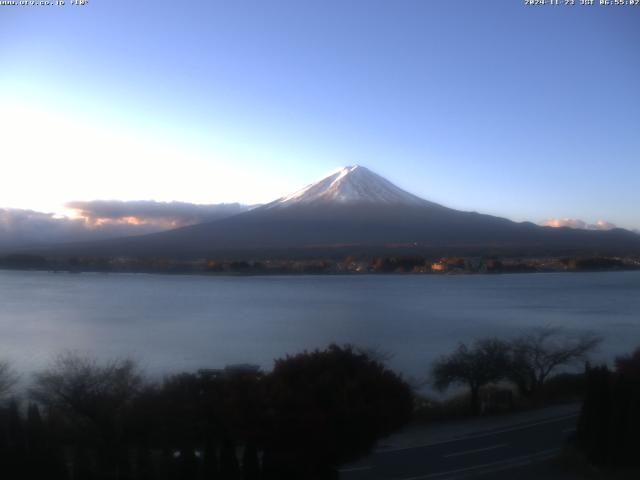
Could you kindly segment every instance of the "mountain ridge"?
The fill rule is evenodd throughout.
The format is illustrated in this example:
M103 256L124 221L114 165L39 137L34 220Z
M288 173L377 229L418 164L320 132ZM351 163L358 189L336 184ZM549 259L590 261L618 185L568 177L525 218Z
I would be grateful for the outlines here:
M592 254L640 253L640 236L621 229L600 232L538 226L530 222L517 223L504 218L473 212L455 210L420 198L401 189L382 177L361 166L348 166L298 191L257 208L219 220L152 234L100 242L69 245L52 250L54 254L142 257L217 258L232 256L258 258L295 256L320 257L328 255L355 254L365 251L378 254L389 251L414 253L427 252L431 254L511 252L529 255L554 255L581 252Z

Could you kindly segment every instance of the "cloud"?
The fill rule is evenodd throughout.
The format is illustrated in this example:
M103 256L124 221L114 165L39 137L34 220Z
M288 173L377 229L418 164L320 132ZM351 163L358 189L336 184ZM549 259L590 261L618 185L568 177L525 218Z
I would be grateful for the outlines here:
M596 227L593 229L600 230L610 230L615 228L619 228L614 224L610 222L603 220L599 220L594 224L596 225L591 225L588 227Z
M557 228L565 227L577 229L594 230L610 230L618 227L614 224L604 220L597 220L594 224L590 224L582 220L578 219L565 218L561 219L555 218L542 221L540 225Z
M96 200L92 201L79 201L69 202L64 206L75 211L77 215L83 218L91 225L98 226L121 223L135 225L143 225L154 226L159 230L179 227L216 220L237 214L249 209L250 207L236 203L203 205L181 202L131 201L103 200Z
M69 202L65 207L74 210L75 216L57 216L53 214L21 209L0 209L0 248L7 249L70 242L98 240L150 233L188 225L221 219L248 210L250 207L239 204L204 205L179 202L131 201L99 201Z
M46 243L56 243L74 238L85 239L87 234L84 220L79 219L57 218L52 214L20 209L0 209L0 247L36 245Z

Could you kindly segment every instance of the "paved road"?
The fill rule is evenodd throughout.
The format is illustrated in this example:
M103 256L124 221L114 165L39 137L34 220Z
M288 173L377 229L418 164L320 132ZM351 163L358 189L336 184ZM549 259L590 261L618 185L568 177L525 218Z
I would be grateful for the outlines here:
M493 471L498 471L548 459L558 454L571 431L576 429L577 413L530 423L522 424L446 442L397 449L379 450L360 463L348 466L341 470L341 480L439 480L470 477Z

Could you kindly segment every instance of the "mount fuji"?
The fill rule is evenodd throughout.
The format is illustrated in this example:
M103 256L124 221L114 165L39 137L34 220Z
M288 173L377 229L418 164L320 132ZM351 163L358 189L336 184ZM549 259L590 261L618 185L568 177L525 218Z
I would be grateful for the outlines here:
M339 205L367 204L420 206L436 205L401 189L384 178L361 166L357 165L344 167L329 176L290 195L281 198L265 206L268 209L288 207L298 205L320 205L341 204Z
M70 245L57 250L59 254L125 256L132 257L215 258L309 258L355 254L427 254L432 255L458 254L483 255L497 253L525 255L604 254L640 252L640 236L626 230L590 231L561 228L542 227L529 222L518 223L503 218L471 212L458 211L423 199L403 190L366 168L358 165L342 168L329 176L298 191L252 210L219 220L153 234L92 243Z

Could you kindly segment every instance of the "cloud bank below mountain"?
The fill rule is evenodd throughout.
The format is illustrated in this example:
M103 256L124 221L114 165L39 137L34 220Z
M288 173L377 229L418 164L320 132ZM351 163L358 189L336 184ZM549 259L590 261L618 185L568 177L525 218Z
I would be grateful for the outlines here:
M65 207L74 212L72 216L57 216L53 214L22 209L0 209L0 248L11 248L80 241L97 240L152 233L225 218L245 211L252 207L236 203L203 205L179 202L133 201L94 200L96 201L76 201L67 203Z
M138 201L95 200L93 201L78 201L68 202L65 206L69 209L74 210L78 216L86 220L90 225L101 226L112 224L147 225L161 230L179 227L216 220L240 213L252 208L238 203L220 204L196 204L181 202L161 202L146 200Z

